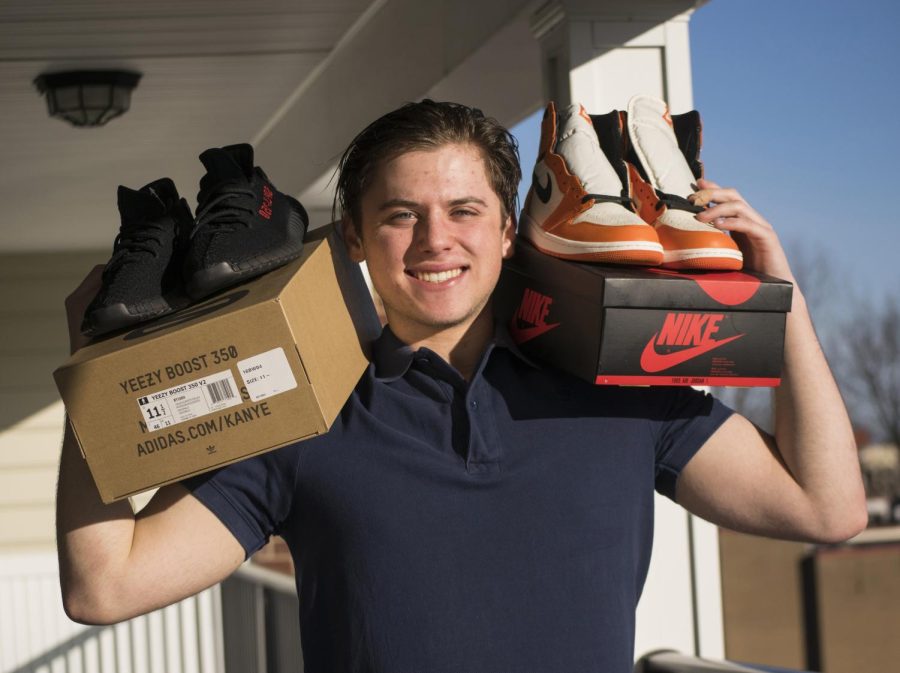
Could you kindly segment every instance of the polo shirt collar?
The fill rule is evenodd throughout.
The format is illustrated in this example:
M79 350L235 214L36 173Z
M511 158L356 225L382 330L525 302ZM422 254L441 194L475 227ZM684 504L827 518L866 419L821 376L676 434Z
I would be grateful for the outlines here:
M431 350L424 347L415 352L412 347L400 340L392 331L389 326L385 326L380 336L373 344L372 352L376 379L388 382L394 381L404 376L409 369L417 353L422 354L433 354ZM496 347L501 347L508 350L519 359L530 366L537 368L536 364L522 353L504 325L496 323L494 337L487 347L485 357Z

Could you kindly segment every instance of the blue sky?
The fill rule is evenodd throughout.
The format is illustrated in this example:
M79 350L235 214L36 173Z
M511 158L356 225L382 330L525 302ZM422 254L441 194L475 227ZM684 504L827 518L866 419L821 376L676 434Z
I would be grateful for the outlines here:
M884 0L821 0L713 0L694 13L690 26L694 103L704 120L703 160L708 178L738 188L748 201L774 225L792 256L829 261L828 282L845 294L876 297L900 290L900 199L897 195L900 172L900 91L897 72L900 67L900 42L895 34L900 22L900 3ZM528 182L535 157L540 112L513 129L521 141L523 170Z

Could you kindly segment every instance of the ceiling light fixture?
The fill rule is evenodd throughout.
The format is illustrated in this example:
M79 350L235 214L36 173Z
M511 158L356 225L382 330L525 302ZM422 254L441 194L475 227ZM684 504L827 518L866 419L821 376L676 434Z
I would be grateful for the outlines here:
M141 77L140 73L124 71L100 70L87 70L49 73L41 74L33 80L40 93L46 95L48 110L51 117L63 119L78 127L93 127L102 126L112 119L121 115L129 109L131 94Z

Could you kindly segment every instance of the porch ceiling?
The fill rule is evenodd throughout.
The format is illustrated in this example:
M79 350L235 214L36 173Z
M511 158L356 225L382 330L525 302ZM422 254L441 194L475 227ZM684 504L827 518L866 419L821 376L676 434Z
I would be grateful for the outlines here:
M150 3L133 0L8 0L0 5L0 119L3 179L0 183L0 253L109 248L119 225L114 192L119 183L135 188L162 176L170 176L192 205L202 168L195 157L207 147L252 140L258 147L257 159L281 189L301 196L315 212L331 201L325 182L337 155L353 133L378 114L402 102L429 94L476 103L509 125L540 105L539 51L527 24L542 0L451 1L392 0L160 0ZM143 73L129 112L100 129L77 129L50 118L31 81L45 71L121 67ZM618 20L653 17L665 20L699 3L686 0L599 0L589 3L566 0L567 11L601 13ZM499 96L497 82L506 84Z

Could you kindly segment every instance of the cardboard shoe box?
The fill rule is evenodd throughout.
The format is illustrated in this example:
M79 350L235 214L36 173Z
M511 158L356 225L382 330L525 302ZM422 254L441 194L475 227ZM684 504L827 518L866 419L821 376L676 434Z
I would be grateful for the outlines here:
M367 349L381 329L359 267L348 259L342 242L330 226L311 234L300 259L247 283L228 289L186 309L90 343L53 373L71 423L103 501L107 503L297 441L326 433L368 364Z
M750 272L679 272L660 269L570 262L543 254L520 239L514 256L505 262L495 297L498 313L509 321L510 332L523 352L597 384L644 385L776 386L780 382L786 314L791 308L792 286L789 282Z

